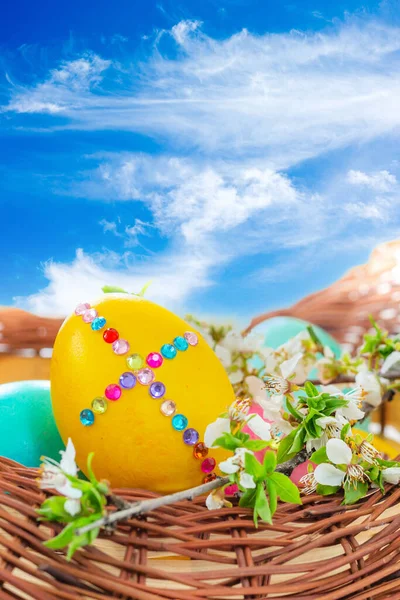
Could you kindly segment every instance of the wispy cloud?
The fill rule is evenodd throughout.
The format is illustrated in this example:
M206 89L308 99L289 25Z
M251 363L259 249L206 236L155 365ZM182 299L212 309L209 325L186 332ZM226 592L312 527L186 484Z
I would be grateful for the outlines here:
M320 181L315 188L289 176L290 169L304 161L392 134L400 123L397 107L400 94L400 29L372 20L353 19L330 26L323 32L254 35L245 30L222 40L205 35L198 21L180 21L168 31L157 32L145 60L132 62L130 56L118 61L89 52L50 71L44 81L28 86L12 86L10 101L2 110L19 117L19 126L29 130L31 113L62 116L64 121L45 119L47 129L134 131L155 138L163 149L156 155L117 153L98 157L98 167L75 181L64 193L145 204L149 211L149 222L137 220L129 227L113 221L102 221L105 232L124 237L125 244L135 246L151 231L168 239L168 250L153 261L119 263L112 268L109 255L89 256L80 251L72 264L48 264L45 272L50 281L48 288L29 300L30 306L39 310L65 307L63 278L68 281L78 278L88 295L99 282L115 280L130 288L154 277L156 297L166 303L183 301L195 290L211 284L216 269L242 257L267 252L269 248L306 249L314 255L318 245L346 237L346 243L367 234L387 220L387 213L397 200L397 176L385 168L372 173L347 166L334 190L332 181ZM257 270L263 278L274 279L274 267Z

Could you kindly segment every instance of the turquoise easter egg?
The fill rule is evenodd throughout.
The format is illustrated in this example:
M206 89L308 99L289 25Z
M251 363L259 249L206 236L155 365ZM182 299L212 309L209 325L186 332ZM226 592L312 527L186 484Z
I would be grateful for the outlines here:
M8 383L0 385L0 455L14 460L30 467L37 467L40 463L40 457L44 455L59 460L59 452L64 446L55 424L52 409L50 394L50 381L22 381L20 382Z
M274 317L263 322L254 329L255 333L265 335L265 341L264 346L272 348L276 348L283 344L307 328L311 324L313 328L323 345L329 346L336 356L340 356L341 350L339 343L328 333L318 326L296 318L290 317Z

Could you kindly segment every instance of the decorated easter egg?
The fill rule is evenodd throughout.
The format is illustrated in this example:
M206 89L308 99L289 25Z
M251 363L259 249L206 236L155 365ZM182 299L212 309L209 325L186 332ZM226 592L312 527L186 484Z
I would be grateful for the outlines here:
M211 348L193 328L171 312L141 297L125 294L108 294L92 304L83 304L63 323L55 342L51 370L51 393L55 419L64 442L70 436L76 448L78 465L85 473L85 462L90 451L95 453L93 465L97 476L109 480L113 487L137 487L165 493L201 484L205 478L213 477L215 467L224 454L222 450L208 449L202 444L206 426L224 412L234 398L233 390L223 367Z
M0 455L14 460L30 467L35 467L39 466L41 454L60 460L59 450L63 448L63 443L58 432L54 419L50 396L50 381L21 381L0 385Z

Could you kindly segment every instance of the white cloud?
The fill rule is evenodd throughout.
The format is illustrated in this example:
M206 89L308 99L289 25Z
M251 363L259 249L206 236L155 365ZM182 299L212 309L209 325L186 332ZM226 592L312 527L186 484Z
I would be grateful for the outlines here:
M400 29L372 21L352 20L329 27L325 32L254 35L245 30L224 40L214 39L202 32L199 22L185 20L158 34L150 56L139 64L127 57L125 62L111 61L90 52L51 71L43 82L30 86L13 86L9 104L2 109L11 113L61 113L66 124L45 125L50 129L135 131L156 139L164 151L156 156L122 153L97 157L100 165L71 186L67 193L90 197L144 203L152 215L149 224L137 219L129 226L113 221L102 221L105 232L124 237L125 245L140 246L143 237L157 231L168 240L168 251L151 259L133 261L129 251L117 260L109 254L89 256L80 251L72 264L48 263L45 273L50 282L46 289L28 299L28 306L37 311L65 311L80 285L88 298L104 283L113 283L138 290L148 278L156 280L152 289L157 299L172 306L182 304L193 291L212 284L212 270L244 256L267 252L269 248L307 248L314 260L318 248L345 235L348 245L361 232L353 226L361 223L374 240L373 223L384 223L397 200L397 177L385 169L370 173L346 167L347 175L341 174L341 196L324 181L319 186L319 193L305 188L300 180L293 180L284 172L304 160L393 133L400 124L400 113L397 108L400 91L400 65L395 55L400 49ZM274 269L257 267L269 279L274 278Z
M367 187L379 192L383 192L390 191L397 183L396 176L390 173L386 170L383 170L373 174L369 174L356 170L349 170L347 177L348 182L354 185Z
M87 255L82 250L78 250L75 258L70 264L49 262L44 267L44 273L49 282L47 287L26 298L15 298L16 304L37 314L51 316L64 316L71 313L75 305L83 301L90 301L99 296L103 285L117 285L131 292L138 292L150 279L152 283L147 295L151 300L174 309L182 308L182 301L190 293L211 285L210 270L218 265L218 257L212 254L194 253L171 257L167 255L146 261L142 261L128 252L121 256L114 253L100 253L94 256Z

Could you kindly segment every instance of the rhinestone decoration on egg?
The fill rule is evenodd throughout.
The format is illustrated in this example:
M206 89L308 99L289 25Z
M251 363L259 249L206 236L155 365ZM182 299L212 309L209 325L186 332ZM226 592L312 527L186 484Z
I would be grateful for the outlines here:
M216 465L216 463L215 459L211 457L207 457L202 463L201 466L201 470L205 473L211 473L214 469Z
M166 389L165 385L161 382L155 381L150 385L149 392L152 397L156 399L161 398L165 393Z
M93 425L95 417L93 411L89 409L85 409L81 411L80 416L80 422L85 426L89 426Z
M85 323L91 323L98 315L97 311L94 309L88 309L83 313L82 318Z
M188 420L184 415L180 414L176 414L172 419L172 425L174 429L178 431L182 431L187 428Z
M147 356L146 361L149 367L154 368L158 368L162 365L163 361L163 359L162 355L157 352L152 352L154 353L151 353Z
M144 360L142 356L136 353L135 353L126 358L126 362L129 368L133 370L137 370L142 368L144 364Z
M185 332L184 337L190 346L196 346L198 343L198 336L193 332Z
M210 473L204 477L203 481L204 483L208 483L216 479L217 477L218 476L214 473Z
M197 442L199 443L196 443L193 450L193 454L196 459L204 459L208 454L208 449L206 445L202 442Z
M175 413L176 409L176 405L173 401L169 400L166 400L161 404L160 409L161 413L165 416L171 416Z
M198 441L199 439L199 434L196 430L192 428L189 428L184 431L183 436L183 440L185 444L194 446Z
M120 338L119 339L115 341L112 345L113 352L118 355L122 355L127 353L129 351L130 347L129 343L125 340Z
M111 384L107 386L105 390L105 394L106 398L112 401L114 401L118 400L121 396L122 392L120 387L116 384Z
M171 344L164 344L161 348L161 353L164 358L168 359L172 359L176 357L177 353L177 351L175 347Z
M90 309L90 304L86 303L80 303L82 304L78 304L75 310L75 315L79 316L83 315L86 311Z
M102 397L98 397L93 400L91 404L92 409L94 413L99 414L104 414L106 411L108 407L107 401Z
M180 351L185 351L188 349L189 345L187 341L184 337L180 336L179 336L175 338L173 343L174 343L175 348Z
M119 334L118 331L113 328L109 328L105 330L103 334L103 338L106 343L113 343L119 338Z
M134 374L130 372L124 372L119 379L120 386L126 389L131 389L135 386L136 382L136 378Z
M97 317L92 321L91 326L92 330L97 331L101 330L105 325L106 323L106 319L103 317Z
M143 368L138 371L136 375L138 380L140 384L145 385L149 385L153 382L155 378L155 374L154 373L151 369L147 368Z

